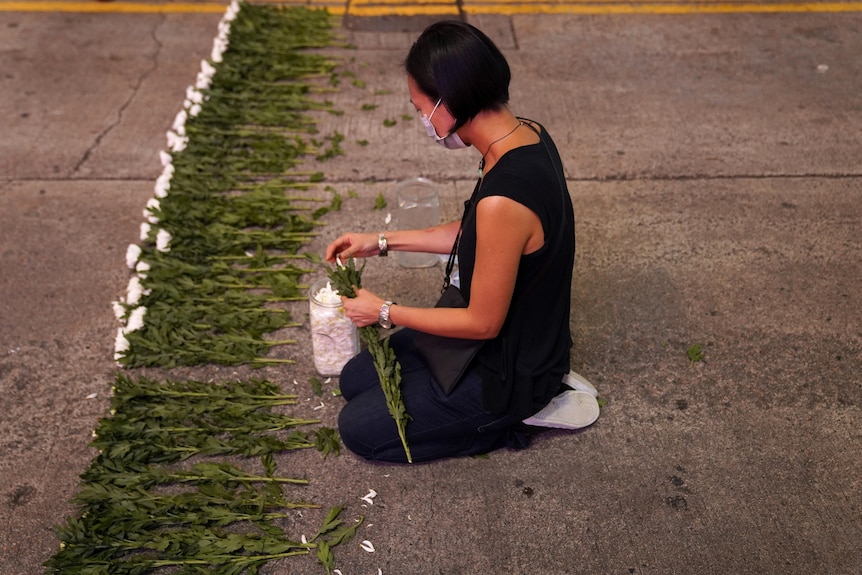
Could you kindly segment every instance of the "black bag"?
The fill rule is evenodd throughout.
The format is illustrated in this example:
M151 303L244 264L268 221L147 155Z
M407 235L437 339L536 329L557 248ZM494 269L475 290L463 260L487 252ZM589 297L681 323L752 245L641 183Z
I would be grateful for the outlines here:
M485 340L475 340L445 337L418 332L414 340L414 348L417 353L424 361L429 371L446 395L449 395L456 385L461 379ZM463 308L467 307L467 303L458 288L451 285L447 285L435 307Z
M447 337L418 332L413 343L414 350L423 360L429 371L446 395L449 395L463 376L485 340L476 340ZM445 277L440 298L434 307L466 308L468 303L458 288L450 284L450 280L459 246L463 224L481 188L482 178L479 177L470 199L464 202L464 211L459 229L452 247L445 271Z

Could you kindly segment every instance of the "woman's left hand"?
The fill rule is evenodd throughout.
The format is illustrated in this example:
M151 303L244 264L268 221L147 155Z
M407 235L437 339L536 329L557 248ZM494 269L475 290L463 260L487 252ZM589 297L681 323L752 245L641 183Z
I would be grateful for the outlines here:
M359 327L363 327L376 324L379 318L380 309L384 302L384 300L368 290L360 288L356 290L356 298L341 297L346 316L350 319Z

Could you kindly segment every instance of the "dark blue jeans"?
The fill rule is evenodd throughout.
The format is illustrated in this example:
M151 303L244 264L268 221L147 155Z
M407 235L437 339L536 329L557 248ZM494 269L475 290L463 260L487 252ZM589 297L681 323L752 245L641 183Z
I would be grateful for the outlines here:
M428 461L442 458L481 454L506 446L520 448L527 446L527 437L511 428L519 422L506 420L487 412L483 407L481 378L474 372L468 372L447 397L411 348L416 331L404 329L390 336L390 343L401 365L401 389L406 411L413 418L406 424L406 437L414 462ZM406 462L406 456L394 422L388 411L383 393L370 354L365 350L345 365L340 378L341 393L347 402L339 416L339 431L344 445L357 454L367 459L391 462Z

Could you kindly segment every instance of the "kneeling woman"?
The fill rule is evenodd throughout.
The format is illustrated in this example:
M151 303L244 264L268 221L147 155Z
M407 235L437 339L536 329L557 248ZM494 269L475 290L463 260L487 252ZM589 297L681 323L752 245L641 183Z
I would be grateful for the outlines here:
M563 376L569 371L571 281L575 246L574 217L560 158L550 137L538 122L517 117L508 109L510 69L502 53L484 33L462 22L439 22L426 29L413 45L406 60L407 84L411 100L432 139L450 149L472 146L480 155L479 178L462 220L425 229L374 234L346 233L327 246L326 260L375 256L388 249L458 255L460 289L467 306L462 308L420 308L393 304L365 289L358 290L356 299L343 298L346 313L359 327L381 323L382 327L403 326L390 340L401 366L403 399L411 418L405 430L414 461L479 454L506 446L525 447L527 437L519 431L520 422L543 408L559 393ZM346 403L339 417L339 429L345 446L367 459L400 462L407 460L368 352L363 352L346 365L339 380ZM485 341L465 373L449 393L444 392L414 348L416 333Z

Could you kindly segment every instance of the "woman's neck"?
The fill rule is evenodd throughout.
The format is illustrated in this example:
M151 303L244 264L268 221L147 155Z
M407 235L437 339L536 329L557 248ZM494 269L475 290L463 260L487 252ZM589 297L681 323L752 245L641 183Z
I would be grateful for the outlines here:
M482 156L479 163L480 171L480 176L496 164L500 157L508 151L526 143L519 133L522 123L507 107L497 111L487 111L478 115L465 125L466 130L462 134L462 139L474 146Z

